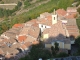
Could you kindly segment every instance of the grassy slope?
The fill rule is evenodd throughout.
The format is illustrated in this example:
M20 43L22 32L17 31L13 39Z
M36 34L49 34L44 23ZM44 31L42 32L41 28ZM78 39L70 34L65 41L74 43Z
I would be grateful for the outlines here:
M60 0L60 3L59 4L57 3L59 0L51 0L51 1L38 7L33 9L34 10L31 10L28 12L22 14L16 17L14 17L18 20L20 20L20 18L24 18L25 21L29 20L27 19L31 19L35 18L41 14L41 13L46 12L52 12L54 8L65 8L66 10L67 6L70 6L73 1L73 0ZM65 6L66 1L69 3L69 4ZM62 1L64 1L64 4L60 4ZM63 5L63 6L62 7L62 5ZM21 23L21 22L20 21L20 23Z
M42 13L45 12L53 12L54 8L56 9L59 8L65 8L65 10L68 6L72 6L71 5L74 0L52 0L51 1L45 4L43 4L29 11L24 13L17 16L12 17L11 20L11 21L6 20L6 22L4 24L7 26L5 27L11 28L14 24L19 23L23 23L37 17ZM6 29L4 27L1 29L0 30L3 31L1 32L0 33L4 33L3 32L7 30ZM3 26L3 23L0 23L0 28ZM65 3L65 4L61 4L62 1ZM65 6L66 3L67 2L70 4L66 5ZM5 30L2 29L4 28Z
M1 0L5 3L17 3L18 1L22 1L20 0Z

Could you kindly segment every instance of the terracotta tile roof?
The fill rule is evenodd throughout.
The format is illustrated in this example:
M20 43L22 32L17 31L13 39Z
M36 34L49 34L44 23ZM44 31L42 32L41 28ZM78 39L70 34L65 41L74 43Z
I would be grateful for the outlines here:
M12 57L10 54L5 55L6 58L8 59Z
M18 41L21 42L25 41L27 37L28 36L18 36Z
M0 54L3 55L4 53L2 49L0 47Z
M29 21L33 23L32 26L38 27L38 23L37 19L33 19Z
M27 48L29 47L27 47L23 44L22 46L21 44L21 48L24 50Z
M55 11L57 12L56 13L60 16L64 16L68 13L63 9L59 9Z
M49 36L54 36L55 37L59 35L60 34L64 35L65 36L66 35L65 32L64 28L61 21L58 21L57 24L52 25L50 29Z
M40 14L40 18L44 18L52 14L49 13L47 12Z
M39 41L33 41L32 44L34 45L39 44Z
M68 7L67 10L67 12L77 12L77 8L75 7Z
M38 39L36 39L31 36L27 36L27 40L26 38L25 42L32 42L36 40Z
M23 50L30 47L31 45L31 43L29 42L25 42L25 43L21 45L21 47Z
M70 19L74 19L75 17L75 15L73 14L69 14L65 16L65 18Z
M16 36L16 34L7 32L5 32L1 35L4 35L8 37L8 38L12 37L10 38L15 38Z
M50 15L46 17L48 21L49 20L52 20L52 15Z
M17 47L9 47L6 45L4 45L4 47L3 45L1 49L3 50L4 54L8 54L7 53L15 55L20 52L15 48Z
M74 36L76 38L79 34L79 30L77 26L78 25L66 25L66 27L68 31L70 36Z
M29 35L35 38L38 38L40 32L40 28L36 27L33 27L33 26L29 29L28 34Z
M37 19L33 19L28 22L31 22L36 23L37 21Z
M23 24L16 24L12 26L14 27L12 28L16 27L14 28L23 27Z
M50 43L55 40L62 41L66 43L68 40L68 44L69 42L70 44L69 39L66 38L66 34L65 25L64 27L61 21L58 21L57 23L51 26L51 28L47 29L46 28L43 32L43 36L44 34L48 34L49 38L48 44L50 41ZM66 40L67 40L67 41L66 42Z
M18 35L20 36L27 35L25 36L29 35L35 38L37 38L39 35L40 29L38 27L30 26L32 27L27 26L29 27L23 27L23 29L22 29L20 34Z
M22 30L21 30L19 35L21 36L24 35L28 35L28 32L30 28L28 25L27 27L23 27Z
M35 22L31 22L29 21L25 23L25 26L27 26L31 27L34 23Z
M67 19L67 24L65 25L72 25L70 26L74 25L72 26L77 25L76 23L76 19Z
M48 18L43 18L37 21L39 22L37 23L49 26L53 25L52 24L52 20L47 20L50 18L46 19Z

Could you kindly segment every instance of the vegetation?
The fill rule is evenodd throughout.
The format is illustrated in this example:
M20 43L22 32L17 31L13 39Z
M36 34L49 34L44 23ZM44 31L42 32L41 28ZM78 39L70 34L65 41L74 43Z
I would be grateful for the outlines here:
M44 48L43 42L40 42L40 44L34 45L32 45L32 49L31 47L29 54L28 52L28 56L24 56L26 57L19 59L22 60L38 60L39 58L43 58L41 59L46 60L50 58L54 58L63 57L67 57L69 55L64 52L57 53L59 52L57 51L56 53L56 49L52 46L51 48L51 52L48 50ZM51 53L52 51L52 55ZM57 43L56 44L57 46Z
M80 56L80 35L75 41L75 45L78 47L77 52L72 55L76 56Z
M77 25L80 31L80 16L76 19Z
M26 0L24 3L25 8L26 8L31 5L30 2L32 0Z
M11 10L7 9L9 10L0 8L0 18L4 17L8 17L9 16L14 12L18 10L22 4L21 2L18 2L18 5L12 10Z
M56 54L55 49L52 45L51 48L52 56L55 56Z
M35 18L39 16L41 13L46 12L53 12L54 9L62 8L59 6L60 5L61 5L63 4L58 4L59 1L63 1L61 0L51 0L51 1L45 4L43 4L27 12L17 16L12 17L12 19L10 19L11 21L6 20L5 23L6 21L7 25L7 27L10 28L15 24L18 23L23 23L30 20ZM12 12L16 11L19 7L14 7L16 8L12 10L14 11L10 11ZM65 6L65 7L65 9L66 8L72 4L68 4L66 7L64 4L63 6ZM67 0L68 2L73 3L71 2L75 0ZM3 33L4 32L3 29L2 29L1 30L0 33ZM4 23L0 23L0 26L1 24L0 28L2 28L1 26L4 25L2 24ZM0 12L2 18L3 15L4 17L3 13ZM65 4L67 2L63 0ZM62 7L63 9L64 7L63 7ZM19 4L18 3L18 5L19 5ZM8 22L9 23L7 23L7 22Z
M61 52L55 56L58 58L61 57L68 57L69 55L68 54L64 52Z
M42 43L35 45L32 46L32 47L29 54L27 54L29 55L24 58L19 59L22 60L38 60L39 58L43 58L41 59L45 60L51 57L51 54L49 50L45 49L44 48Z

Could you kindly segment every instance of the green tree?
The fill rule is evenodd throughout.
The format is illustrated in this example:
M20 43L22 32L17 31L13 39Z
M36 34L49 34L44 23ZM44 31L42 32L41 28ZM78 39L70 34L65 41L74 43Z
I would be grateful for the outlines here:
M52 45L51 47L51 51L53 56L57 55L56 54L55 49Z
M27 7L31 5L29 1L27 0L24 2L25 7Z
M22 2L18 1L17 7L18 6L19 8L22 4Z
M0 8L0 17L2 18L4 16L3 13L3 9Z
M55 56L58 57L65 57L70 56L68 54L64 52L60 52L60 53Z
M47 59L51 57L51 54L49 50L43 48L43 44L41 43L37 45L33 45L31 49L29 54L32 59L33 57L33 60L38 60L40 58Z
M55 48L56 54L59 50L59 46L58 48L59 45L56 41L55 43L54 46L55 44Z
M75 44L79 47L80 47L80 36L75 40Z
M8 26L7 25L3 23L1 27L3 31L4 31L8 30Z

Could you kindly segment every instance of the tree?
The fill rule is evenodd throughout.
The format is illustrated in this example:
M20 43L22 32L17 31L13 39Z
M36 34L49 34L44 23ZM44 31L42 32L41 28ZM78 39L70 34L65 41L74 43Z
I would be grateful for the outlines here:
M18 6L19 8L22 4L22 2L18 1L17 7Z
M57 53L59 50L59 46L58 48L59 45L56 41L55 43L55 52Z
M80 15L80 8L77 9L77 10L79 13Z
M8 14L8 12L5 8L3 11L4 16L6 17L10 16Z
M3 31L4 31L8 30L8 26L7 25L3 23L1 27Z
M57 55L56 54L55 49L52 45L51 47L51 51L53 56Z
M80 47L80 36L75 40L75 44L79 47Z
M64 52L60 52L59 55L58 53L56 57L65 57L70 56L68 54Z
M33 60L33 58L32 58L28 55L24 57L19 60Z
M0 7L0 16L1 18L5 15L3 15L3 11Z
M38 60L39 58L46 59L50 58L51 56L51 54L49 50L43 48L43 46L41 42L40 44L34 45L32 47L29 54L32 59L33 57L33 60Z
M29 1L27 0L24 2L25 7L27 7L31 5Z

